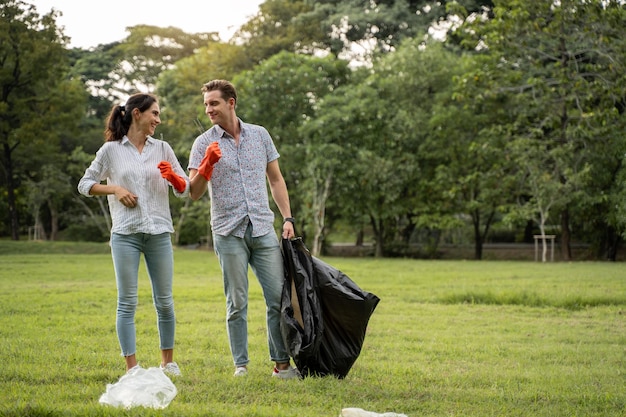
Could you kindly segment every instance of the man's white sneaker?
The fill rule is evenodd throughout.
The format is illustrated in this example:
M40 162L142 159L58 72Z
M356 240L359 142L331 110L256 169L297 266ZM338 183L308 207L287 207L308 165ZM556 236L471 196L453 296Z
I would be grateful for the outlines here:
M301 375L297 368L294 368L290 365L287 369L283 370L279 370L275 367L272 374L272 377L274 377L282 379L288 379L301 378Z
M244 366L238 366L235 371L234 374L235 377L241 377L246 376L248 372L246 367Z
M164 365L166 366L160 365L160 369L166 374L167 374L171 376L180 376L182 375L179 367L176 362L171 362Z

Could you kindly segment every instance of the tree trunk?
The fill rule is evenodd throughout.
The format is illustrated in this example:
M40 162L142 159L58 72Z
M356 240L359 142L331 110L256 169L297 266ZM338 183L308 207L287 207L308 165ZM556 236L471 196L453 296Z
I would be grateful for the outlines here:
M321 190L317 190L316 193L313 204L313 222L314 226L312 250L312 256L318 256L321 254L325 228L325 208L328 198L332 181L332 174L328 174L325 180Z
M19 218L17 209L15 193L16 185L14 181L12 162L12 153L17 145L17 143L12 149L7 142L4 144L5 166L7 185L7 193L8 205L10 216L12 240L19 240Z
M56 241L57 239L58 232L59 228L59 219L58 210L54 206L50 200L48 202L50 214L51 227L50 234L50 240L52 241Z
M105 237L110 231L110 226L108 229L108 219L105 225L102 224L102 222L98 222L96 214L91 209L88 204L84 200L84 199L79 196L74 196L74 200L83 208L90 218L94 219L94 223L102 233ZM99 197L95 197L99 201L102 199Z
M606 260L613 262L617 261L617 256L619 249L621 238L620 233L618 233L614 227L605 224L605 229L606 231L602 246L604 249L604 253L602 254Z
M535 224L533 220L528 220L524 229L524 233L523 240L524 243L533 243L534 239L533 235L534 235L533 229Z
M476 216L472 216L474 217L473 226L474 230L475 252L475 260L482 260L483 248L483 238L480 232L480 228L479 217L477 220Z
M40 214L37 211L35 214L35 222L33 235L33 239L36 240L47 240L45 230L41 222Z
M185 202L184 206L180 211L180 213L177 221L175 226L174 239L174 245L179 245L180 237L180 233L182 229L186 217L186 213L188 208L192 201L189 197Z
M481 213L478 209L472 213L472 218L474 230L475 252L475 260L482 260L483 251L484 243L487 238L490 228L492 222L495 216L496 210L492 209L487 218L484 225L484 232L481 233Z
M110 231L112 227L112 221L110 215L108 204L108 200L106 196L95 196L99 204L101 211L102 214L105 219L108 232L109 231Z
M364 238L364 234L363 227L361 227L357 233L356 238L355 244L358 248L359 247L363 246Z
M382 237L378 238L377 238L376 242L375 253L375 257L380 258L382 258L384 255L382 239Z
M569 211L566 207L561 213L561 237L560 241L561 245L561 259L564 261L571 261L572 257L571 252L571 235L569 227Z
M547 244L545 236L546 236L545 230L545 226L546 216L545 217L543 210L540 214L540 219L539 226L541 238L542 244L541 242L542 248L542 256L541 258L544 263L546 262L547 248Z
M375 257L380 258L378 257L383 257L384 252L383 248L384 240L384 228L383 221L378 222L372 217L370 217L375 239Z

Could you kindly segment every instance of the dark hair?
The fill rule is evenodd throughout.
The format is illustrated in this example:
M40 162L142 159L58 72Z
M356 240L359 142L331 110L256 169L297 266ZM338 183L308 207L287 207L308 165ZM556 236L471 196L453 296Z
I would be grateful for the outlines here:
M105 132L104 130L105 141L119 141L126 135L130 127L132 120L132 112L136 107L141 112L148 110L154 103L158 101L157 97L152 94L142 93L136 93L129 97L124 106L116 105L113 106L107 118Z
M235 105L237 102L237 93L235 88L232 83L226 80L217 79L204 84L201 90L204 93L211 91L220 90L222 99L227 100L232 97L235 101Z

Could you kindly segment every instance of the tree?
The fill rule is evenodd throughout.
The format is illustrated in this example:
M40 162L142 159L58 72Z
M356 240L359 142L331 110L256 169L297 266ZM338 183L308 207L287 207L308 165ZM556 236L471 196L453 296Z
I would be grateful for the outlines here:
M122 87L120 92L125 96L137 91L154 91L159 75L164 71L172 68L177 61L192 55L201 48L219 41L218 33L205 33L189 34L176 27L163 28L149 25L139 25L128 28L129 36L121 42L115 45L112 52L121 57L116 68L110 76L116 81L117 85Z
M314 54L325 44L326 34L322 31L320 22L310 14L311 8L306 1L298 0L267 0L259 5L259 13L247 22L236 32L231 41L244 47L246 53L254 63L260 63L264 60L283 51L305 54Z
M509 214L509 219L519 218L523 220L532 219L538 225L541 236L546 236L546 224L550 218L551 210L563 207L571 199L576 198L579 184L584 180L587 172L570 173L568 182L560 181L561 174L570 170L559 167L557 159L553 157L551 150L546 148L547 144L541 141L517 139L511 144L515 148L512 153L516 159L516 164L521 167L521 188L519 206L511 210ZM546 239L542 238L542 261L546 262L547 244Z
M317 176L307 180L312 184L307 188L314 191L307 193L309 204L314 210L318 210L313 198L327 194L346 219L367 219L373 230L377 256L383 256L391 222L406 208L401 197L403 186L410 176L404 171L413 167L410 163L398 164L398 160L393 157L399 151L395 144L389 128L387 112L391 110L387 96L375 86L376 77L363 82L356 82L340 87L320 102L316 119L308 122L303 131L306 135L308 154L316 156L306 163ZM327 179L332 179L332 188L329 192L325 190ZM411 158L411 154L403 154L404 158Z
M311 221L309 227L313 241L308 245L313 256L320 256L323 251L323 245L327 228L327 208L332 195L336 193L335 176L340 176L341 167L345 165L344 155L345 148L340 142L326 136L327 131L324 127L325 117L308 119L300 128L299 132L303 142L304 154L304 164L301 168L301 180L297 183L300 196L297 201L301 201L300 212L302 217ZM306 220L303 225L308 226Z
M61 209L61 205L65 195L71 195L72 191L71 188L72 184L68 175L63 172L53 165L45 165L41 167L42 177L39 181L28 180L26 184L28 203L35 221L35 230L40 231L40 235L46 240L57 240L59 229L59 220ZM47 237L42 223L41 216L41 209L46 205L50 214L50 233Z
M560 213L560 223L562 258L571 259L569 213L582 201L586 204L595 199L587 173L608 168L612 173L620 162L614 155L622 155L626 149L626 142L621 139L624 122L620 111L624 102L624 83L623 74L626 67L623 38L620 34L626 19L626 13L621 2L596 0L592 1L575 0L531 3L516 0L496 1L493 20L477 20L459 28L472 41L465 43L491 58L487 65L491 88L484 94L508 94L517 110L514 121L509 124L512 140L521 142L511 148L522 153L515 158L531 165L531 158L537 158L528 150L543 149L541 170L530 169L545 179L549 178L556 183L550 186L544 181L534 183L543 185L526 190L531 197L527 202L538 201L539 195L531 194L546 190L583 190L586 197L582 199L572 192L559 196L557 204L549 206ZM607 143L617 147L617 152L607 152ZM611 156L599 162L598 155ZM552 173L547 177L540 173Z
M395 52L384 55L382 59L374 65L379 86L389 101L387 105L396 110L388 114L390 130L397 155L395 164L410 173L405 180L402 199L405 210L397 224L396 239L401 247L407 248L415 234L423 235L422 248L430 256L435 254L441 232L459 223L458 216L463 212L457 203L459 178L454 170L461 170L463 158L467 153L464 144L472 138L472 126L452 100L454 76L460 72L461 61L459 57L443 48L441 42L433 41L425 43L418 38L405 40Z
M442 68L446 68L450 81L450 88L440 88L440 93L436 97L428 125L430 133L421 151L425 156L425 167L432 167L424 175L431 178L431 190L438 190L440 194L433 212L437 214L444 226L453 227L462 219L468 219L472 228L475 260L482 259L483 247L489 236L492 227L500 218L512 201L518 167L514 165L507 147L508 141L507 125L513 120L514 109L505 94L485 94L489 89L489 77L485 75L483 57L465 53L461 54L452 53L446 47L440 47L442 56L437 62Z
M311 19L321 21L323 29L327 36L327 45L331 52L338 56L343 53L351 56L359 45L364 51L388 52L395 49L406 39L411 39L419 37L426 33L430 27L448 19L450 10L462 9L470 13L481 13L485 8L490 9L493 3L491 0L457 0L453 1L443 0L436 1L428 0L388 0L380 1L350 0L346 1L328 0L318 1L306 0L314 8L309 14Z
M79 179L84 175L86 169L94 158L93 153L88 153L84 152L81 146L77 146L70 154L67 161L67 172L72 179L72 200L76 203L70 213L74 220L71 226L71 234L75 234L85 236L91 236L93 240L101 240L96 237L92 237L97 234L88 232L87 229L96 228L99 232L99 237L109 237L112 224L107 200L107 196L93 196L93 198L88 199L77 193L77 187Z
M201 33L189 34L176 27L165 28L147 25L137 25L127 28L129 35L123 40L97 46L89 49L73 48L70 52L72 75L81 79L92 94L90 105L102 117L108 112L113 103L125 100L127 96L137 91L155 91L158 78L165 72L174 68L175 63L194 55L203 48L219 42L218 33Z
M36 178L38 169L48 161L56 159L63 134L66 128L70 131L68 121L75 118L83 111L84 93L80 84L67 78L67 55L64 45L67 40L61 33L55 21L59 13L55 11L40 17L33 6L18 0L3 0L0 4L0 59L2 63L0 70L0 112L3 116L0 120L0 143L2 147L2 165L3 184L6 189L11 226L11 238L18 241L20 232L19 204L17 194L23 179Z

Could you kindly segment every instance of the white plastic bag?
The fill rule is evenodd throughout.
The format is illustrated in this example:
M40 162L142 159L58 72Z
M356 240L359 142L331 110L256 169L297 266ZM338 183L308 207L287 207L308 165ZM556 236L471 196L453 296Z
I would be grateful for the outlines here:
M127 409L138 406L141 406L149 408L162 409L168 406L177 393L176 387L160 368L153 367L146 369L141 368L121 377L117 383L113 384L107 384L106 391L99 399L99 403L118 407L122 407Z
M391 412L386 412L381 414L369 411L364 410L360 408L344 408L341 413L339 417L408 417L404 414L399 414Z

